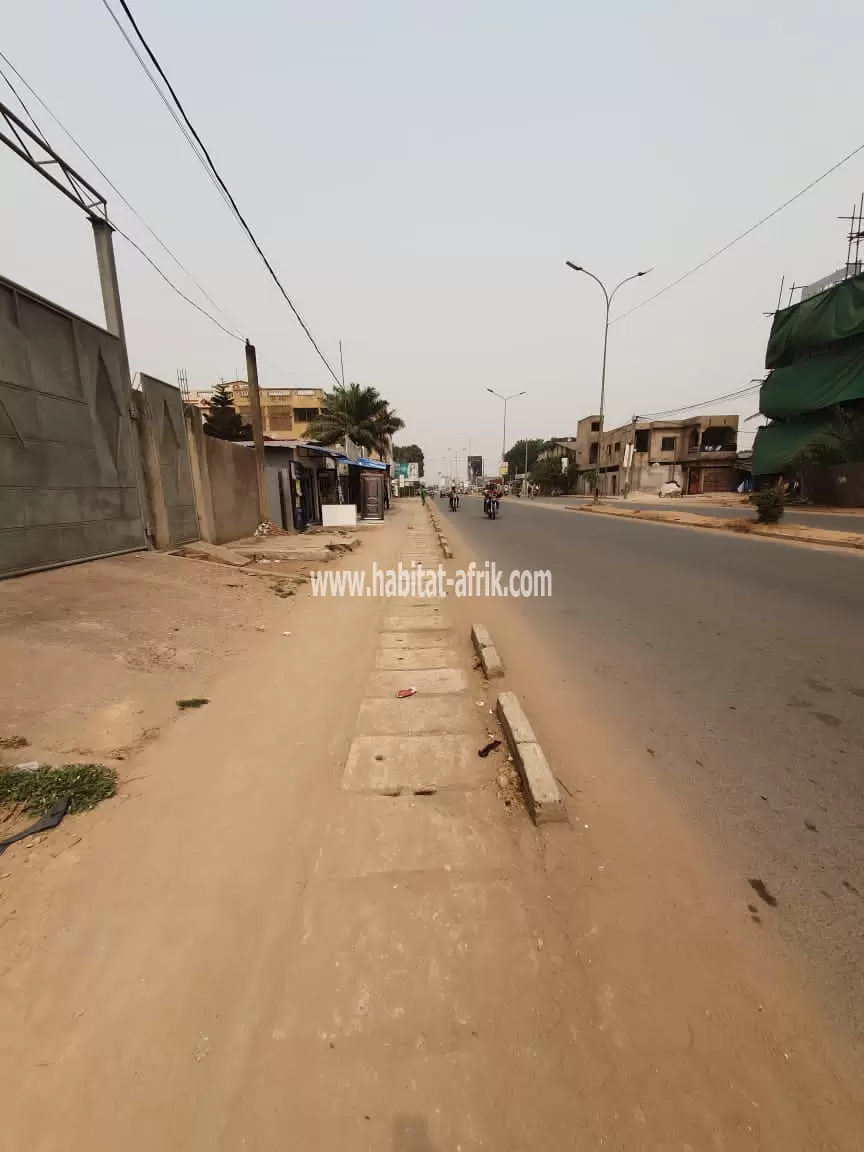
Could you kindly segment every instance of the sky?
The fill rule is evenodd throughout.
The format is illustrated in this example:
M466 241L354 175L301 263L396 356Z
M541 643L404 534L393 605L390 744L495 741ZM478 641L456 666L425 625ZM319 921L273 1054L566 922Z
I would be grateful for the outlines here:
M401 441L421 444L431 476L472 451L492 470L501 449L503 404L487 392L526 393L508 405L507 438L564 436L598 407L604 307L599 286L564 266L569 258L611 285L643 267L654 271L620 290L612 317L643 301L783 202L863 141L853 35L862 23L856 0L749 0L580 3L576 0L243 0L127 0L240 207L332 365L343 340L346 378L377 387L407 423ZM229 318L226 324L257 345L261 386L326 387L333 382L99 0L0 0L4 53ZM610 326L606 425L741 389L763 371L765 344L781 281L808 283L844 264L846 216L864 188L864 151L775 218L685 283ZM90 227L84 215L4 147L0 147L0 273L96 322L104 323ZM181 368L194 389L243 375L243 346L191 309L119 235L115 240L131 366L174 383ZM51 144L107 195L110 214L187 294L212 308L27 92L21 91ZM756 394L712 408L749 417L758 407ZM2 78L0 100L16 106Z

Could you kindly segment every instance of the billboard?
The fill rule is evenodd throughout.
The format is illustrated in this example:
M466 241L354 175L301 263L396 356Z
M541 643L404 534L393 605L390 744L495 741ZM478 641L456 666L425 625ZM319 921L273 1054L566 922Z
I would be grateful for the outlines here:
M469 480L477 480L483 476L483 460L482 456L472 455L467 456L468 474Z

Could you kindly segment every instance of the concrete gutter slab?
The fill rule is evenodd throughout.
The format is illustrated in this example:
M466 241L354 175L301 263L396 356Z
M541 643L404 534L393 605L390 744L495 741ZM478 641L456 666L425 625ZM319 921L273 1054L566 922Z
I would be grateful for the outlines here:
M349 791L384 792L402 791L413 792L419 788L433 787L437 789L467 789L488 782L490 768L477 755L477 741L470 736L449 734L433 736L356 736L352 742L343 775L342 787Z
M376 669L383 671L408 671L420 669L440 669L458 666L459 660L457 654L450 648L408 648L404 651L398 648L389 648L379 649L376 653Z
M486 717L469 699L459 696L417 696L400 700L393 698L368 699L363 702L359 713L357 730L364 735L421 735L433 733L463 735L476 729L480 716Z
M466 673L457 667L432 669L428 667L414 670L378 671L371 677L367 690L367 697L395 697L398 690L414 686L419 693L440 695L464 692L469 688L469 682Z
M444 631L425 631L421 633L412 631L410 626L403 631L386 631L379 634L378 650L388 649L405 650L424 648L424 650L435 649L449 649L452 644L452 634Z

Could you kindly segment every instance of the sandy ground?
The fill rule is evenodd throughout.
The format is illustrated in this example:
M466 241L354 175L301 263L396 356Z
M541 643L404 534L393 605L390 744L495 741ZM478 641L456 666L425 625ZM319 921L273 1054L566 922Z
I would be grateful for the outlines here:
M537 832L508 794L504 753L483 761L470 753L487 735L492 697L473 668L467 630L478 603L448 601L442 621L431 607L345 599L317 602L304 595L266 610L265 631L215 669L205 688L213 704L182 716L132 755L123 796L69 823L81 840L67 845L49 834L44 868L26 867L17 849L3 859L9 891L0 917L0 1076L5 1085L0 1150L46 1152L101 1148L190 1150L460 1152L548 1149L853 1151L864 1128L860 1066L814 1010L782 953L756 943L729 880L671 806L579 702L572 669L556 662L503 600L479 605L510 670L503 686L518 690L568 796L572 824ZM434 538L418 508L406 501L351 565L436 556ZM418 697L395 700L403 644Z
M0 583L0 737L25 737L30 743L25 749L0 751L0 764L36 759L54 763L85 759L120 762L178 717L177 699L203 696L225 661L248 653L258 640L257 629L270 630L284 615L283 601L273 593L276 580L206 562L153 553L138 553L32 575Z

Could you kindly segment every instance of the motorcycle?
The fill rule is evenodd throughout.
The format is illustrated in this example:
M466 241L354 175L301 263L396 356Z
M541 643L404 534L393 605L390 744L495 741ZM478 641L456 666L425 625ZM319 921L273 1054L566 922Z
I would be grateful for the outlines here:
M497 516L499 508L499 501L497 497L486 497L484 510L489 518L491 520L495 520Z

